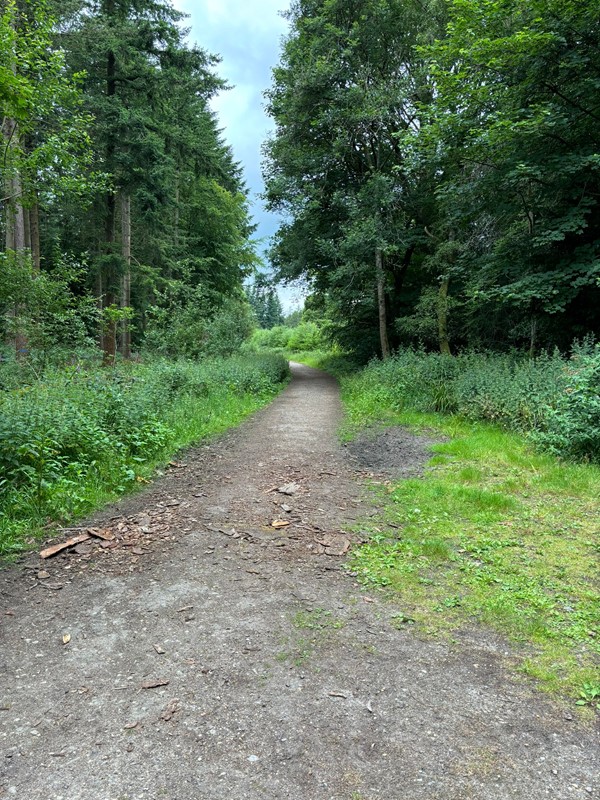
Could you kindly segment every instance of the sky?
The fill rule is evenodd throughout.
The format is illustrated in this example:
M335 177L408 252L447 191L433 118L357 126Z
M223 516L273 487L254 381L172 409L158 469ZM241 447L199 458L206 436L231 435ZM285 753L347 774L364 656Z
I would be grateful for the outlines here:
M236 160L242 164L245 180L250 190L253 220L258 227L255 237L260 240L259 251L264 253L268 247L268 239L277 231L278 218L266 211L259 196L263 189L261 173L261 147L273 125L265 113L263 92L271 85L271 69L279 62L281 41L287 30L287 23L280 13L289 7L289 0L174 0L174 5L190 17L184 23L190 30L189 39L209 52L220 55L222 60L216 70L233 88L220 94L211 104L218 116L225 140L231 145ZM279 293L286 313L299 305L300 300L298 290L282 288Z

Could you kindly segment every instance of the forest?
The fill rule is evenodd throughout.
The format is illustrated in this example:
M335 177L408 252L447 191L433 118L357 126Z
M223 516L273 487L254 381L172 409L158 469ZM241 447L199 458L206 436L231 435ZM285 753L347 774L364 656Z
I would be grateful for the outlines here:
M264 204L282 219L265 268L257 249L247 186L210 101L229 87L219 75L219 57L189 42L185 16L165 0L4 0L0 16L0 99L2 110L0 301L0 550L21 548L24 534L53 520L72 518L148 480L154 468L180 447L232 425L271 399L287 379L289 353L324 351L344 358L354 371L373 358L382 359L366 373L396 405L404 385L417 408L492 422L529 435L560 458L600 460L600 349L599 173L600 1L594 0L295 0L286 13L289 29L264 100L275 129L264 145ZM307 293L304 310L285 316L276 285L299 283Z

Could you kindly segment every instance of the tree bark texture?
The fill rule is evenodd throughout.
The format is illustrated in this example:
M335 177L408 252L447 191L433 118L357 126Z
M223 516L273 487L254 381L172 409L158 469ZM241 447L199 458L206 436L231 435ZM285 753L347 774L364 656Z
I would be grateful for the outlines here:
M448 337L448 293L450 280L449 276L443 276L440 286L438 297L438 322L439 342L440 352L445 355L452 355Z
M382 358L387 359L390 354L390 350L387 329L387 318L385 288L385 276L383 264L383 252L378 248L375 253L378 306L380 341Z
M121 308L126 310L130 307L131 301L131 200L130 195L124 194L121 198L122 236L122 255L125 266L125 270L122 280L121 303ZM130 322L125 314L122 323L121 353L125 359L131 358L131 333Z

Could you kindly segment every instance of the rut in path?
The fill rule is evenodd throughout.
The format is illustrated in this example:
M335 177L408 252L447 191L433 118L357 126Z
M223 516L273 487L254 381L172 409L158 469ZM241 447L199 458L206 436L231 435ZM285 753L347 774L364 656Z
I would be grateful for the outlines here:
M484 632L465 632L459 644L420 640L411 629L398 631L389 621L399 610L375 592L367 594L339 569L343 559L327 554L317 542L370 510L355 471L335 440L340 411L337 387L331 377L296 365L292 383L273 405L218 442L185 454L186 467L176 467L144 493L100 514L93 524L120 532L138 524L142 546L62 555L42 565L36 555L1 575L0 734L0 796L37 800L248 800L291 798L295 800L566 800L599 797L599 734L529 687L510 678L504 661L510 656L501 640ZM299 488L287 497L269 489L294 482ZM282 516L293 523L278 532L268 526Z

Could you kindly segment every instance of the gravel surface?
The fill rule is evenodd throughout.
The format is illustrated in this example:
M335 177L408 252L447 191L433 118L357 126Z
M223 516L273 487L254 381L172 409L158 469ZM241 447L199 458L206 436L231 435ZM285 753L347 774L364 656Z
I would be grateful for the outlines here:
M382 468L360 452L349 459L334 437L341 413L336 382L323 373L295 364L293 382L271 406L213 444L189 451L146 491L81 524L80 536L92 531L88 540L43 562L36 554L0 574L0 796L32 800L248 800L290 798L297 800L525 800L599 798L599 730L510 676L507 644L483 631L465 631L456 644L420 640L412 628L396 630L389 619L400 611L376 592L365 592L341 568L346 550L360 537L342 531L374 510L364 492L361 470ZM406 441L404 470L422 469L427 450L404 432L387 435Z

